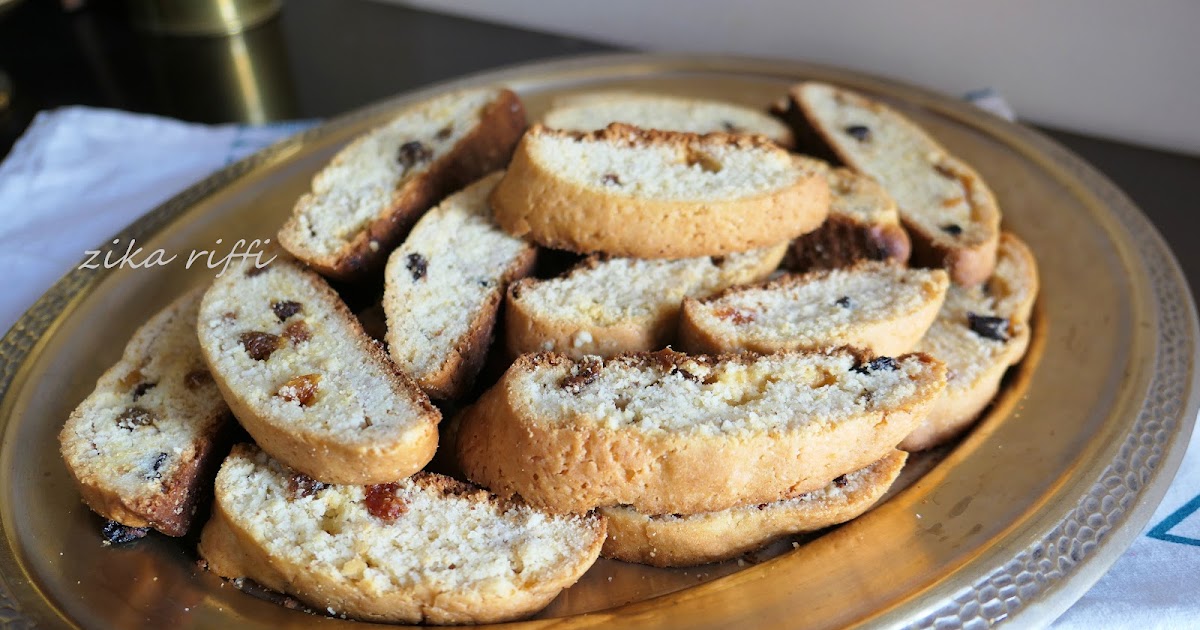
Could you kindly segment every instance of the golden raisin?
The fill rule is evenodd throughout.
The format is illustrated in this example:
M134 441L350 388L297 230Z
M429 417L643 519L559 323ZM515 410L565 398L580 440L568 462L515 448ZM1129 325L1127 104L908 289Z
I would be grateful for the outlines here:
M156 419L153 413L144 407L136 406L127 408L116 417L116 423L118 427L132 432L136 427L150 426L154 424Z
M315 399L318 386L321 376L317 374L308 374L294 377L285 382L277 391L277 395L289 402L297 402L306 407L311 406Z
M399 484L393 483L367 486L364 504L370 514L384 521L393 522L408 511L407 502L396 494Z
M140 370L141 369L135 369L120 379L119 384L123 389L128 389L132 388L139 383L143 381L144 377Z
M288 325L285 329L283 335L295 345L308 340L311 338L311 332L304 320L299 320Z

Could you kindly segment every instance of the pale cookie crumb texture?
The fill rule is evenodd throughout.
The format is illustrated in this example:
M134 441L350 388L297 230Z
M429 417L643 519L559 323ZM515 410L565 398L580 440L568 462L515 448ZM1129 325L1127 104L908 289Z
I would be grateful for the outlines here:
M197 289L178 299L141 326L126 346L121 360L100 377L93 392L74 410L59 435L62 454L89 507L105 517L131 527L152 527L171 536L181 536L188 531L197 500L202 496L215 468L211 460L219 447L220 434L229 421L229 411L202 358L194 327L203 290Z
M878 355L896 355L911 350L936 317L950 283L944 270L910 269L886 263L864 262L853 267L788 276L764 284L733 288L705 300L685 300L681 328L681 346L688 351L714 353L746 350L765 352L787 349L813 349L846 345L864 348Z
M251 546L273 567L303 575L288 583L295 595L315 607L366 620L445 623L498 620L530 614L578 578L595 559L606 530L598 516L552 516L520 503L496 499L485 490L426 472L392 483L370 486L320 484L279 463L251 446L239 446L223 465L217 480L217 509L242 546ZM255 577L257 566L222 567L219 556L213 570L227 577ZM546 584L554 586L535 603L537 608L505 610L506 602L527 602L529 591L541 591ZM212 537L206 529L202 554Z
M556 99L551 109L540 121L547 127L566 130L589 131L602 129L614 122L625 123L639 128L697 133L723 132L733 134L755 134L764 136L783 146L792 146L792 133L784 123L764 112L748 107L720 101L621 91L601 91L573 95Z
M722 257L704 257L675 260L651 260L591 257L561 277L545 280L526 279L514 284L508 295L507 340L512 355L542 351L556 351L577 358L590 354L610 356L624 352L658 350L673 342L681 303L685 297L703 297L731 286L764 279L774 271L785 252L786 244Z
M604 362L589 357L577 362L558 361L551 355L530 360L539 368L519 371L511 386L520 398L516 403L549 422L579 423L607 430L630 430L643 433L682 432L712 435L787 429L800 424L833 424L842 418L898 406L918 393L930 368L918 355L864 361L850 352L833 351L809 353L793 352L762 356L746 355L744 359L675 355L664 361L646 360L639 356L618 357Z

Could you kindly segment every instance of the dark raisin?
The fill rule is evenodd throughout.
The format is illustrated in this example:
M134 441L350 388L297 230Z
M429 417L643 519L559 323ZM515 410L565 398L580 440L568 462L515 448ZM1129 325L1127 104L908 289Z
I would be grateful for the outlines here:
M952 236L957 236L961 235L963 231L962 227L956 224L951 223L939 227L944 232Z
M419 141L411 141L400 145L397 156L397 160L399 164L406 168L411 168L416 164L430 160L433 154L432 150Z
M194 390L213 381L211 374L206 369L197 369L188 373L184 378L184 385L190 390Z
M678 367L673 367L670 373L673 374L677 374L681 375L685 379L694 382L700 382L699 377L685 369Z
M327 484L317 481L302 473L295 473L289 479L288 488L293 497L297 499L314 495L328 486Z
M577 394L581 392L583 388L595 381L598 377L602 364L600 360L595 358L586 358L579 363L575 374L567 376L560 382L560 386L569 393L573 394Z
M428 262L420 253L412 253L407 256L406 267L410 272L414 281L418 281L426 276L428 268Z
M453 131L453 125L448 124L442 128L434 135L437 140L444 140L450 137Z
M840 475L832 481L834 485L839 488L844 488L848 484L848 480L846 475Z
M1005 318L992 316L980 315L968 312L968 323L971 330L980 336L989 339L1000 341L1007 341L1009 338L1009 320Z
M481 279L477 281L479 286L485 288L489 288L492 286L492 282L487 279Z
M150 528L146 527L130 527L111 520L105 523L102 528L102 535L106 544L122 544L134 541L145 537L148 533Z
M311 339L311 332L304 320L299 320L288 325L282 334L295 345Z
M300 303L293 301L284 301L280 302L271 302L271 308L276 316L281 322L286 320L300 311L302 307Z
M159 480L162 476L161 471L168 458L167 453L159 453L156 457L151 466L151 471L145 476L149 480Z
M289 402L297 402L304 407L308 407L312 405L315 399L319 382L322 377L318 374L307 374L288 379L277 391L277 395Z
M156 383L140 382L132 389L132 400L136 401L148 391L156 387Z
M873 371L887 370L892 371L897 370L898 366L892 357L882 356L874 359L865 364L860 364L850 369L858 374L868 374Z
M763 504L759 504L756 506L758 510L763 510L769 505L765 503L761 503Z
M845 308L850 308L852 304L850 296L843 296L835 301L835 305Z
M622 183L618 175L614 173L607 173L602 177L602 182L605 184L617 185L618 186L622 184Z
M862 142L869 140L871 136L871 133L869 128L863 125L852 125L845 128L844 131L849 135L856 139L857 141Z
M367 486L364 502L369 513L382 520L389 522L393 522L408 511L408 503L395 493L399 486L395 483Z
M274 351L280 347L281 343L281 339L279 336L259 331L253 331L240 334L239 340L251 358L257 361L262 361L268 359Z
M949 179L958 179L958 172L957 174L951 166L940 163L934 165L934 170L940 175Z
M260 266L256 261L254 264L249 266L245 273L245 277L255 277L263 273L269 269L270 265L268 264Z
M878 371L882 370L893 371L899 369L897 364L892 357L885 356L881 356L870 361L869 366L872 371Z
M116 417L116 423L118 427L132 432L136 427L150 426L154 425L156 418L152 412L140 406L127 408Z

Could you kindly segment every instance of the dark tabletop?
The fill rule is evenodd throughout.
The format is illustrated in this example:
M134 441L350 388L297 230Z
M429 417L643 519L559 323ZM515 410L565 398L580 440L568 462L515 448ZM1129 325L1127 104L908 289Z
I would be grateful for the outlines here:
M21 0L0 14L0 67L14 85L13 101L0 115L0 154L4 156L38 110L78 104L160 114L201 122L262 121L328 117L419 86L464 74L531 60L615 50L603 44L428 13L364 0L292 0L277 18L236 38L187 38L151 36L130 28L120 2L93 0L83 10L67 13L53 0ZM1190 239L1198 226L1194 208L1199 200L1200 158L1128 145L1050 129L1041 129L1101 170L1126 192L1164 234L1178 256L1196 295L1200 286L1200 251Z

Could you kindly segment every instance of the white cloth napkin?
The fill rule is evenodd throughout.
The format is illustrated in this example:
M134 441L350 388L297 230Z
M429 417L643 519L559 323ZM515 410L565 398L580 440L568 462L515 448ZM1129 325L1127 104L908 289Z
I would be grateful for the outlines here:
M94 247L150 209L207 174L313 123L303 122L258 127L190 124L157 117L78 107L40 113L0 167L0 269L4 269L6 289L0 309L0 330L5 330L61 275L83 260L83 252ZM1200 625L1200 431L1193 438L1182 468L1146 530L1100 582L1055 623L1056 628L1185 628ZM967 98L998 115L1011 118L1011 109L992 91L970 93Z

